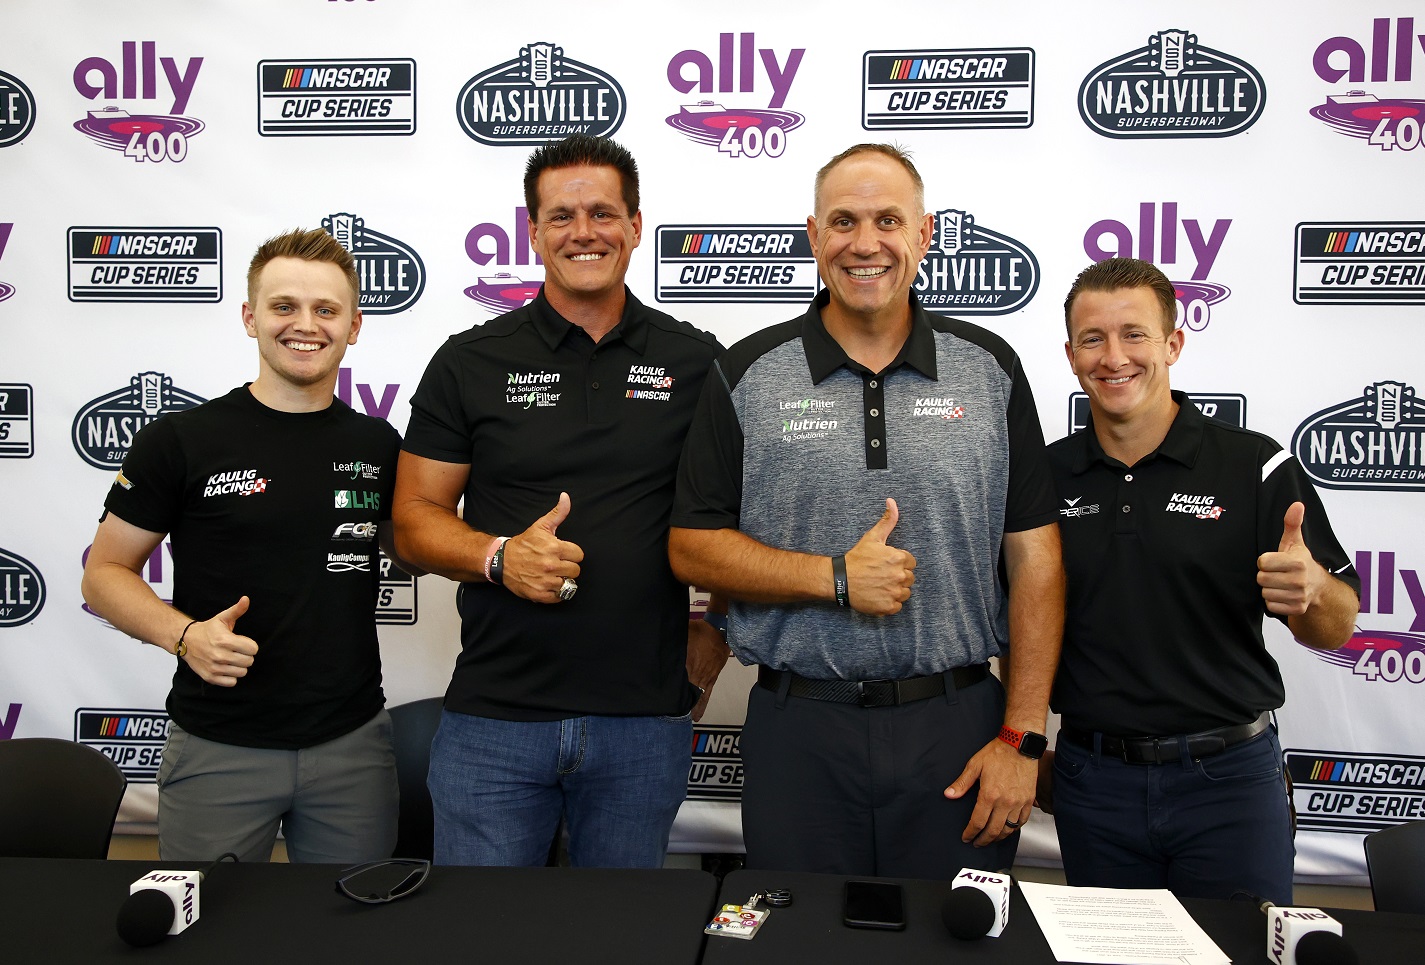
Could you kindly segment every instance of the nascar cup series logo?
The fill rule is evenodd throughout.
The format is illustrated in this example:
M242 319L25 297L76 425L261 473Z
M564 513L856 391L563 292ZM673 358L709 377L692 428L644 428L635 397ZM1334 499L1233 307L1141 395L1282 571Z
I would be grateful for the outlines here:
M1175 327L1201 331L1210 325L1213 306L1227 299L1232 294L1228 287L1208 279L1232 223L1232 219L1218 219L1210 223L1196 218L1180 218L1178 202L1144 202L1139 205L1136 236L1133 226L1115 219L1103 219L1089 226L1084 236L1084 251L1095 262L1116 257L1134 257L1156 263L1171 279L1175 266L1191 267L1191 277L1185 281L1173 280L1177 304ZM1180 255L1190 260L1180 261Z
M537 277L530 266L542 266L542 260L532 253L527 209L523 206L516 206L509 231L493 223L481 223L470 229L465 240L465 250L468 258L483 269L474 285L465 288L464 294L496 314L501 314L526 305L536 297L542 284L542 270ZM515 271L495 270L515 267Z
M706 801L740 801L743 783L743 766L740 755L741 726L713 725L698 724L693 729L692 758L687 787L687 799Z
M222 297L221 230L215 227L70 227L68 234L68 283L71 302L151 302L155 303L218 302Z
M728 33L719 34L716 66L708 54L695 49L682 50L669 61L666 73L670 85L680 93L757 95L759 72L764 74L771 93L766 107L725 106L722 101L709 98L683 104L679 112L666 118L666 123L692 140L712 147L732 158L780 157L786 149L787 134L804 124L804 116L783 108L806 48L791 48L781 60L773 48L756 48L755 33Z
M1246 428L1246 409L1247 401L1245 395L1229 393L1194 393L1189 393L1189 399L1205 417L1217 419L1240 428ZM1081 392L1073 392L1070 397L1068 434L1087 428L1091 409L1088 396Z
M362 218L346 213L335 213L323 219L321 227L353 255L359 276L360 308L365 314L376 315L394 314L413 306L422 293L425 285L425 273L423 262L412 248L391 236L366 228Z
M659 226L656 233L655 297L661 302L756 303L805 302L819 291L819 274L804 225L681 225Z
M609 75L589 65L565 57L563 47L541 41L521 47L517 58L500 64L470 79L461 90L456 105L460 126L472 139L488 145L538 145L576 134L609 136L619 129L626 114L626 98L620 85Z
M13 228L13 223L0 223L0 258L2 258ZM0 303L11 297L15 291L14 286L0 280Z
M0 70L0 147L6 147L21 142L33 129L36 112L34 97L26 85L18 78Z
M1365 387L1362 396L1317 412L1299 426L1292 439L1292 451L1316 484L1330 489L1425 491L1425 405L1419 401L1414 387L1398 381L1380 381Z
M114 709L80 708L75 713L74 740L101 752L118 766L130 783L154 783L161 761L163 748L171 729L171 722L165 711L150 709Z
M1364 834L1425 817L1425 757L1401 755L1294 749L1284 750L1284 763L1289 776L1298 830Z
M203 403L205 399L174 386L172 378L159 372L143 372L132 377L128 386L94 399L78 412L72 426L72 440L76 451L86 463L99 469L116 470L120 468L136 433L145 425L168 413L192 408Z
M1027 48L866 51L863 60L862 125L867 130L964 129L987 128L1027 128L1033 124L1034 90L1034 50Z
M1328 83L1353 85L1344 91L1326 96L1326 102L1310 109L1311 115L1342 135L1363 140L1380 151L1412 151L1420 147L1425 126L1425 99L1391 96L1400 90L1394 84L1411 82L1417 43L1425 51L1425 34L1416 34L1414 17L1372 19L1369 39L1350 36L1331 37L1317 46L1312 59L1316 75ZM1358 85L1370 82L1370 89Z
M1114 138L1165 138L1224 137L1243 132L1258 120L1265 104L1266 92L1262 76L1250 65L1223 52L1199 45L1197 36L1184 30L1163 30L1149 37L1149 44L1098 66L1084 80L1079 91L1079 115L1095 133Z
M380 625L414 625L418 619L417 579L394 565L389 557L378 550L380 577L375 614L375 622Z
M196 56L181 63L176 57L159 57L154 41L124 41L118 65L99 55L81 60L72 71L75 88L85 99L124 102L127 109L112 104L90 112L73 126L103 148L118 151L135 162L181 162L187 157L190 139L205 130L202 120L184 115L204 59ZM169 114L155 113L164 100L170 101Z
M1007 235L979 226L971 213L954 209L944 209L935 214L932 245L919 267L914 287L926 309L949 309L964 315L1005 315L1021 309L1032 299L1039 285L1040 270L1035 256L1025 245Z
M34 455L33 388L29 384L17 383L0 383L0 458L30 458Z
M416 63L410 59L354 59L350 60L265 60L258 63L258 132L264 136L412 135L416 128Z
M1425 222L1332 222L1297 224L1295 248L1294 300L1299 304L1425 304Z
M38 569L25 558L0 548L0 628L15 627L28 623L38 615L44 604L46 596L45 582Z

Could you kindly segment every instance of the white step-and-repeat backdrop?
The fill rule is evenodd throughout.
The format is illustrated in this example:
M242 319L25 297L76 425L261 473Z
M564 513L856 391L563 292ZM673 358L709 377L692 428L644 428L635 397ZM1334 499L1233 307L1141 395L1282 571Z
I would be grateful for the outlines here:
M860 140L898 141L916 154L937 234L917 285L926 303L997 330L1024 356L1050 440L1081 424L1085 407L1062 354L1062 293L1087 262L1125 253L1155 260L1177 284L1187 347L1173 381L1214 415L1276 436L1311 472L1363 580L1359 633L1342 652L1312 653L1273 622L1267 631L1291 694L1280 717L1300 822L1299 875L1360 881L1363 832L1424 815L1425 565L1425 408L1416 396L1424 375L1425 5L1406 2L1015 3L902 2L894 5L634 2L598 6L555 0L528 7L435 0L156 0L98 4L67 0L6 0L0 56L0 738L50 735L84 741L114 756L132 781L120 819L131 828L151 827L171 657L131 641L83 609L78 578L105 491L137 427L252 378L256 352L239 325L246 262L259 241L290 226L325 226L355 253L363 273L366 325L341 374L341 398L404 429L410 394L432 351L449 335L526 301L543 276L527 242L520 173L532 145L576 131L615 135L641 161L645 236L627 281L640 298L714 332L726 343L797 313L818 284L804 232L816 167ZM379 604L390 703L442 693L458 646L452 583L390 577ZM750 673L731 667L697 736L689 797L675 835L682 851L739 848L737 730ZM1054 860L1053 823L1039 815L1026 831L1022 857ZM166 546L144 572L160 595L172 585Z

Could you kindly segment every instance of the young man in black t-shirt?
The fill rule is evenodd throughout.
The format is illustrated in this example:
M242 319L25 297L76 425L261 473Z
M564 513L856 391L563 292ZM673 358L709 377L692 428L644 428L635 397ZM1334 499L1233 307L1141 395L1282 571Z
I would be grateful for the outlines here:
M380 573L378 535L385 544L400 436L388 423L355 413L332 395L340 363L361 329L357 278L351 254L326 233L317 230L284 234L265 243L252 260L242 317L247 333L259 343L258 379L206 404L161 418L138 433L110 492L85 569L83 591L90 608L124 632L178 657L167 706L173 725L158 775L160 855L166 860L202 860L232 850L244 861L268 859L280 825L293 861L350 863L389 856L395 840L397 796L389 718L383 707L374 607ZM140 575L144 562L167 535L171 540L175 569L173 605L161 601Z

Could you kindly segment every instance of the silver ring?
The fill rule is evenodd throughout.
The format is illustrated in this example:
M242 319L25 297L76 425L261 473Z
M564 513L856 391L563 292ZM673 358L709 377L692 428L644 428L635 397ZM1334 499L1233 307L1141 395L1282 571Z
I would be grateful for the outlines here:
M565 578L558 592L559 599L566 602L572 600L578 589L578 585L576 581L571 578Z
M1006 819L1005 824L1008 827L1012 828L1017 829L1023 826L1022 823Z

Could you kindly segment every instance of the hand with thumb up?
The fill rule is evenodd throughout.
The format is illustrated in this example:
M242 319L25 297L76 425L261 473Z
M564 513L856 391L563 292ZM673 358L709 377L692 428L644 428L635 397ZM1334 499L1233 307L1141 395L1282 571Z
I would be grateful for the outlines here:
M254 639L235 633L235 624L249 610L250 600L245 594L234 604L208 620L192 623L182 635L179 655L206 683L226 687L235 686L253 664L258 647Z
M568 517L572 509L569 494L562 492L553 510L536 520L521 534L505 542L503 561L503 585L517 595L534 602L547 603L560 603L560 590L566 579L576 579L581 571L578 565L584 558L583 550L575 543L559 539L556 534L557 529Z
M890 546L887 542L898 521L898 508L894 499L887 498L885 511L880 518L845 555L848 581L847 593L851 608L870 615L883 616L898 613L911 594L916 561L912 553Z
M1277 551L1262 554L1257 561L1258 570L1257 581L1269 612L1287 616L1304 614L1317 600L1327 574L1323 567L1317 563L1305 544L1301 530L1305 508L1300 501L1291 504L1284 517L1283 533Z

